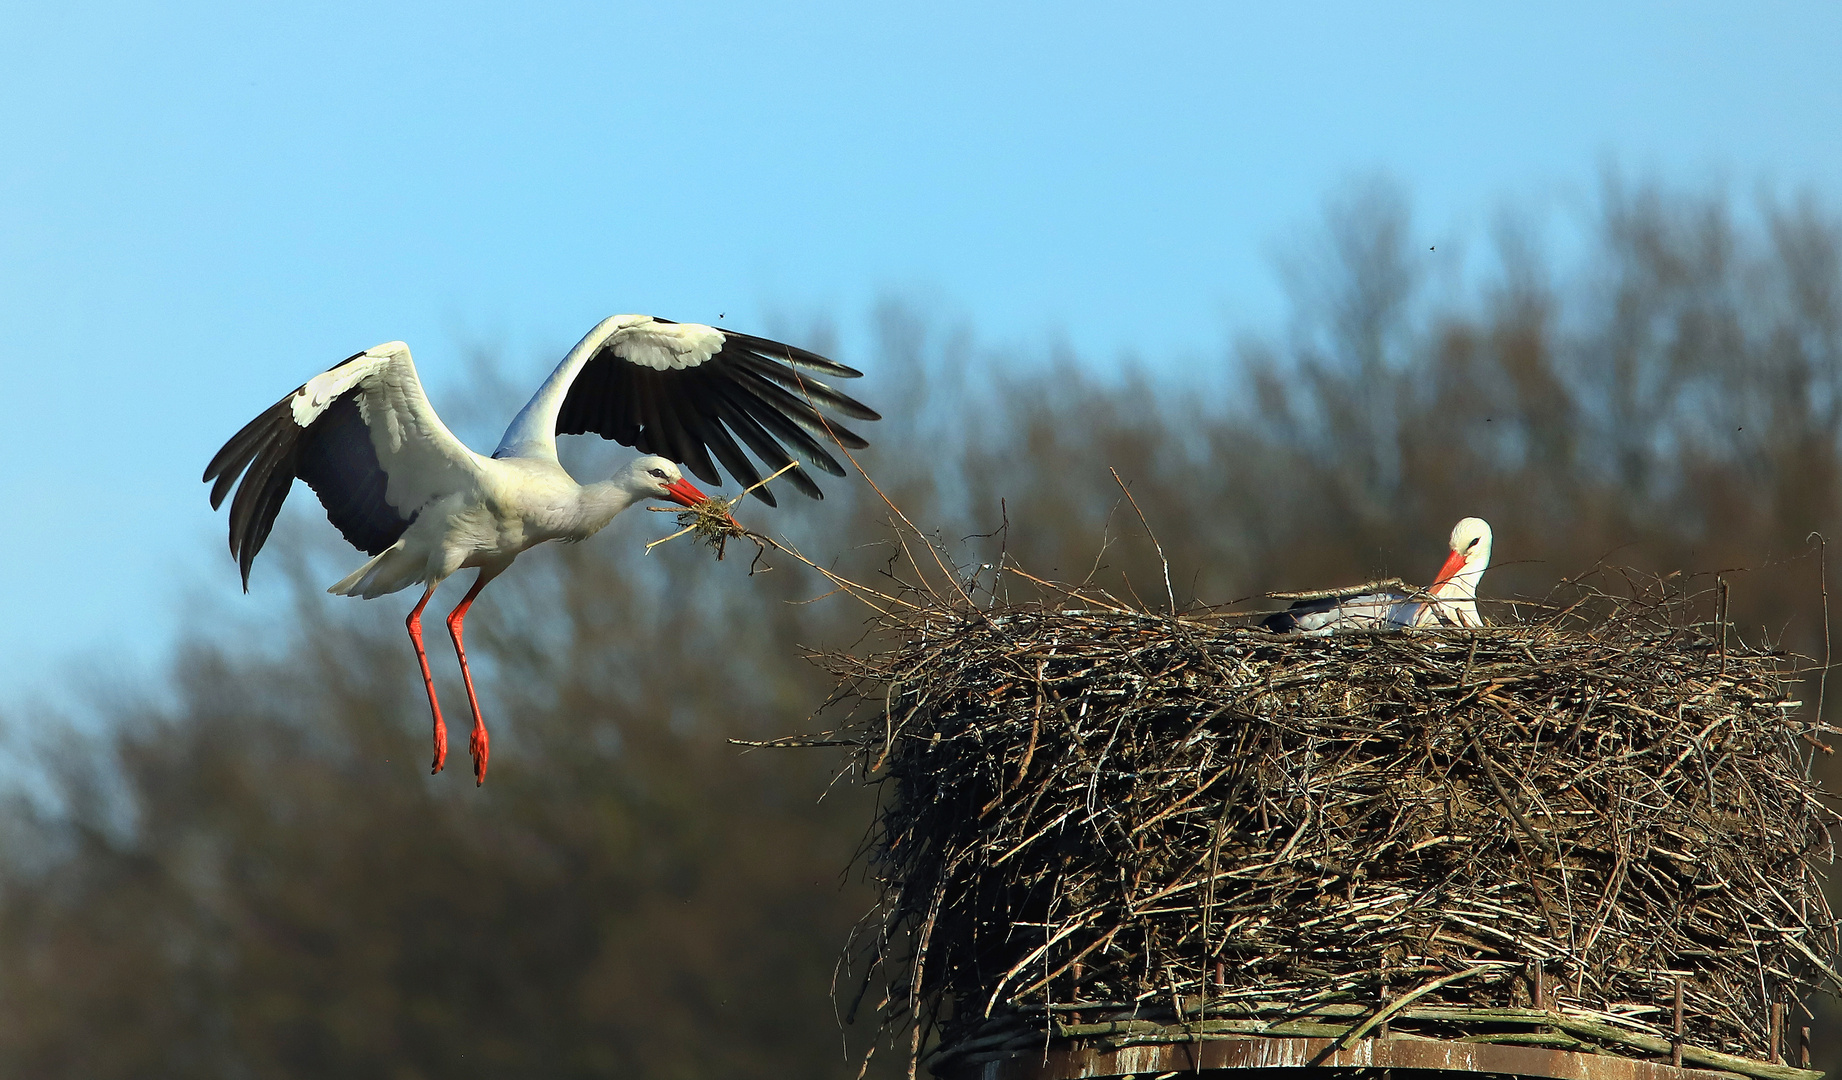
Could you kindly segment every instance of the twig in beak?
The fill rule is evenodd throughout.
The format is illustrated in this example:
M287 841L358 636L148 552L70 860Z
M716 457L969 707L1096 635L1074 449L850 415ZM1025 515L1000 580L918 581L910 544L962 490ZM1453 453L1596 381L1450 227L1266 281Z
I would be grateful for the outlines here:
M718 550L718 560L722 559L727 539L733 536L747 536L761 543L761 539L740 526L729 511L746 495L795 467L797 463L791 462L776 472L744 489L733 499L708 498L705 502L687 508L663 507L648 507L650 511L676 513L682 528L674 533L646 544L646 553L661 544L690 532L697 532Z

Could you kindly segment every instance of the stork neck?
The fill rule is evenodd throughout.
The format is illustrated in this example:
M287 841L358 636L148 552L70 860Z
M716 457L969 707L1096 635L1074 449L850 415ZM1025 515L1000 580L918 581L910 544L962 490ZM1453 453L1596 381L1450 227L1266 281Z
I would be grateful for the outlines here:
M585 485L581 488L578 500L577 534L585 538L605 527L616 516L641 500L643 496L617 481L611 480Z

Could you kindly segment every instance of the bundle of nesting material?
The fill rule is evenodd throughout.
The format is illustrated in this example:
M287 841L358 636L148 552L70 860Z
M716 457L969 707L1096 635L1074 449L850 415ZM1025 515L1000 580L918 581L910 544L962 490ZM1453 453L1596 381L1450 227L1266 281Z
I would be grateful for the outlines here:
M707 497L702 501L687 507L648 507L652 512L673 513L679 530L664 537L648 542L645 547L648 554L654 548L686 534L692 534L715 551L718 562L724 558L728 539L747 538L755 543L759 553L769 546L782 547L766 537L746 529L734 517L731 511L751 493L798 466L790 462L769 476L750 485L734 498Z
M1617 597L1584 589L1531 623L1471 632L1431 631L1282 640L1257 630L1102 606L890 607L879 651L828 655L852 719L822 740L848 743L867 779L886 785L865 859L881 890L861 993L878 984L893 1022L911 1024L937 1073L1067 1037L1102 1044L1295 1034L1404 1034L1540 1045L1669 1060L1782 1079L1815 1075L1769 1063L1774 1027L1804 1023L1803 995L1827 979L1839 939L1814 866L1827 859L1830 812L1809 770L1817 726L1796 718L1794 657L1730 642L1679 592ZM1679 994L1685 1034L1673 1033Z
M678 531L648 543L645 548L649 554L651 549L683 535L692 534L716 551L718 560L722 560L728 539L755 535L741 527L731 513L733 506L742 500L738 498L731 500L711 498L687 508L665 507L648 507L652 511L675 514Z

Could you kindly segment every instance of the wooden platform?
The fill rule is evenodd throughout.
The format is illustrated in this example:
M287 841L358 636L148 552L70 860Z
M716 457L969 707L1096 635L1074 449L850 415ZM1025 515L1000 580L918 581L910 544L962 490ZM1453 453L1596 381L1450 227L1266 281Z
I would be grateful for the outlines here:
M1277 1070L1292 1078L1337 1076L1354 1069L1373 1076L1376 1070L1402 1071L1422 1080L1441 1074L1462 1073L1575 1080L1739 1080L1736 1073L1647 1062L1623 1057L1522 1046L1423 1039L1365 1038L1340 1046L1334 1039L1253 1037L1130 1046L1113 1049L1086 1048L1072 1041L1056 1040L1043 1051L1020 1051L1004 1059L968 1064L943 1072L944 1080L1069 1080L1118 1077L1155 1078L1206 1077L1256 1080L1248 1071ZM1822 1073L1783 1066L1766 1066L1784 1076L1820 1080ZM1411 1080L1406 1075L1388 1080Z

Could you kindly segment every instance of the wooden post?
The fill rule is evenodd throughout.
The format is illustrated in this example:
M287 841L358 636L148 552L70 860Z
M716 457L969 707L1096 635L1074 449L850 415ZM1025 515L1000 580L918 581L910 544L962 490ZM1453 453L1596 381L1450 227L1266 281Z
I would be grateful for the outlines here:
M1780 1002L1774 1002L1771 1007L1769 1042L1769 1060L1775 1064L1782 1063L1782 1040L1784 1017L1784 1005Z
M1685 1027L1684 1008L1684 990L1682 977L1677 977L1674 982L1673 1034L1671 1055L1672 1065L1678 1068L1682 1067L1682 1050Z
M1390 1000L1390 986L1385 957L1381 962L1380 971L1379 1008L1386 1009ZM1391 1033L1391 1024L1389 1020L1384 1019L1379 1027L1379 1037L1383 1039L1389 1038Z
M1807 1070L1811 1068L1810 1043L1810 1026L1802 1026L1800 1030L1799 1047L1799 1063L1800 1067Z
M1544 970L1538 962L1530 963L1529 977L1532 999L1532 1007L1539 1011L1546 1010L1548 1006Z

